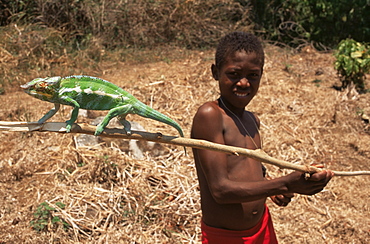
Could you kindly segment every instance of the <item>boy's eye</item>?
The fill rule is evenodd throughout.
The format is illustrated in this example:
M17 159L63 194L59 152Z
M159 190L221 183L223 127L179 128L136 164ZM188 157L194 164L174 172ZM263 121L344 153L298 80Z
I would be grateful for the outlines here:
M239 76L238 75L238 73L236 72L231 72L227 74L230 76L235 77Z

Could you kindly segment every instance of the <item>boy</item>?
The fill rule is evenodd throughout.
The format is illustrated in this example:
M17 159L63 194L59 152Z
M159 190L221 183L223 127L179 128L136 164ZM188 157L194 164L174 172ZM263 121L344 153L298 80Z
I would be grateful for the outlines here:
M313 174L307 180L302 172L295 172L279 178L268 180L264 178L263 168L260 162L243 156L229 155L219 152L197 149L193 149L200 188L202 213L202 243L222 243L226 244L239 243L278 243L265 201L268 196L279 206L287 206L294 193L312 195L321 191L333 176L332 172L328 170ZM215 63L211 68L214 79L219 81L220 95L218 100L203 104L198 110L193 120L192 132L192 138L206 140L217 143L251 149L261 148L261 140L259 132L259 119L252 113L245 110L245 108L257 93L263 71L264 59L264 53L262 45L254 35L241 32L233 32L222 38L217 48Z

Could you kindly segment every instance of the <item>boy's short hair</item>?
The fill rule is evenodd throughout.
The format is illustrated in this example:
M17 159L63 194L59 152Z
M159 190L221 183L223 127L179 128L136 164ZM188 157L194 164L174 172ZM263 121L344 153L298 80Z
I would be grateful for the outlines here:
M233 32L228 34L221 39L219 43L216 51L215 62L216 67L220 68L223 64L224 61L227 56L238 51L242 51L243 50L249 53L253 52L256 53L257 58L263 69L264 62L264 53L262 44L258 38L254 35L250 33L240 32Z

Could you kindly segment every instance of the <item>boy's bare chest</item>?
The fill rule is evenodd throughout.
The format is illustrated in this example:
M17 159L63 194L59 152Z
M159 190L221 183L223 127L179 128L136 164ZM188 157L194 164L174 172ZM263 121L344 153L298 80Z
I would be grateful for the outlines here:
M235 121L227 117L224 121L224 136L225 144L227 145L251 149L253 150L261 147L261 143L260 136L257 129L254 124L251 124L249 120L245 124L246 129L236 123L240 121ZM237 181L250 181L261 180L263 176L262 170L260 162L244 156L229 155L227 158L228 171L229 179ZM247 128L248 132L245 131Z
M227 145L239 147L246 148L254 150L254 149L261 148L261 142L260 135L258 129L253 121L243 120L245 121L239 120L234 120L229 117L225 117L224 122L223 129L225 144Z
M244 156L228 155L227 158L227 165L228 177L230 180L247 182L254 181L262 180L263 178L262 166L260 162L250 158Z

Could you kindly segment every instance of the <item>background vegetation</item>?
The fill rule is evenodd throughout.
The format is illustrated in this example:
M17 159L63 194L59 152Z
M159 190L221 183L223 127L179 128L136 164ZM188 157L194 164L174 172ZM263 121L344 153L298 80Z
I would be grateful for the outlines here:
M352 38L360 42L370 40L370 3L366 0L341 0L337 1L329 0L291 0L287 1L279 0L260 1L232 0L212 0L208 1L190 0L140 0L136 1L72 0L57 1L53 0L4 0L1 4L0 26L5 26L12 23L23 24L35 24L41 27L47 27L63 32L65 42L73 41L76 48L83 48L90 42L92 37L100 37L103 47L110 48L134 46L139 47L150 47L160 44L172 43L190 48L208 47L215 44L219 37L227 32L237 29L241 30L247 29L255 23L254 30L269 39L296 46L305 42L314 42L323 46L334 47L343 39Z
M0 4L1 63L0 72L4 73L0 81L1 85L15 81L24 82L22 75L27 74L32 75L32 71L44 71L49 75L53 75L53 66L67 66L65 73L73 73L75 68L92 67L103 59L125 60L132 55L132 50L162 48L169 45L189 49L206 49L215 46L220 37L233 30L252 31L264 38L280 45L286 45L299 49L310 44L321 50L334 48L342 39L352 38L359 42L370 40L370 3L366 0L342 0L338 1L326 0L292 0L288 1L276 0L263 1L223 0L148 0L126 1L113 0L109 1L99 0L3 0ZM144 61L153 57L136 57L137 61ZM22 70L22 74L15 74L13 69ZM64 65L67 59L70 64Z
M110 49L128 47L149 47L172 43L190 48L206 47L213 44L224 34L241 26L248 26L247 16L249 7L232 0L186 1L171 0L165 1L142 0L134 1L121 1L115 0L111 1L95 0L65 0L61 1L47 0L26 0L22 1L6 1L3 5L2 25L8 25L12 23L34 24L44 28L51 28L63 32L64 42L72 41L76 48L85 48L91 41L92 37L98 37L103 47Z
M157 52L167 51L169 46L175 46L188 49L213 47L218 39L227 32L234 30L250 30L250 23L248 19L248 8L232 0L188 1L167 0L163 1L141 0L136 1L70 0L55 1L51 0L26 0L20 1L6 0L1 2L0 25L0 33L2 37L0 41L0 73L4 74L0 79L0 86L15 82L19 84L27 81L26 76L39 76L64 75L74 73L80 73L86 67L95 67L96 72L100 72L97 64L103 59L121 62L131 58L139 62L152 61L157 57L161 58L168 55L140 53L136 51L145 49Z
M69 74L87 67L93 67L103 59L107 59L123 61L133 56L133 50L144 49L150 50L167 49L166 46L174 46L187 49L206 49L215 46L220 37L233 30L252 31L264 38L280 45L286 45L299 49L310 44L322 50L333 48L343 39L350 37L360 42L370 39L370 6L367 0L350 1L346 0L335 1L323 0L292 0L288 1L274 0L267 1L219 0L202 1L198 0L148 0L126 1L113 0L109 1L99 0L3 0L0 4L0 33L2 37L0 41L0 73L4 74L0 79L0 86L14 82L25 83L24 75L54 75L53 67L58 66L58 72ZM141 62L153 59L153 55L139 57L136 51L133 58ZM0 91L5 91L1 86Z

